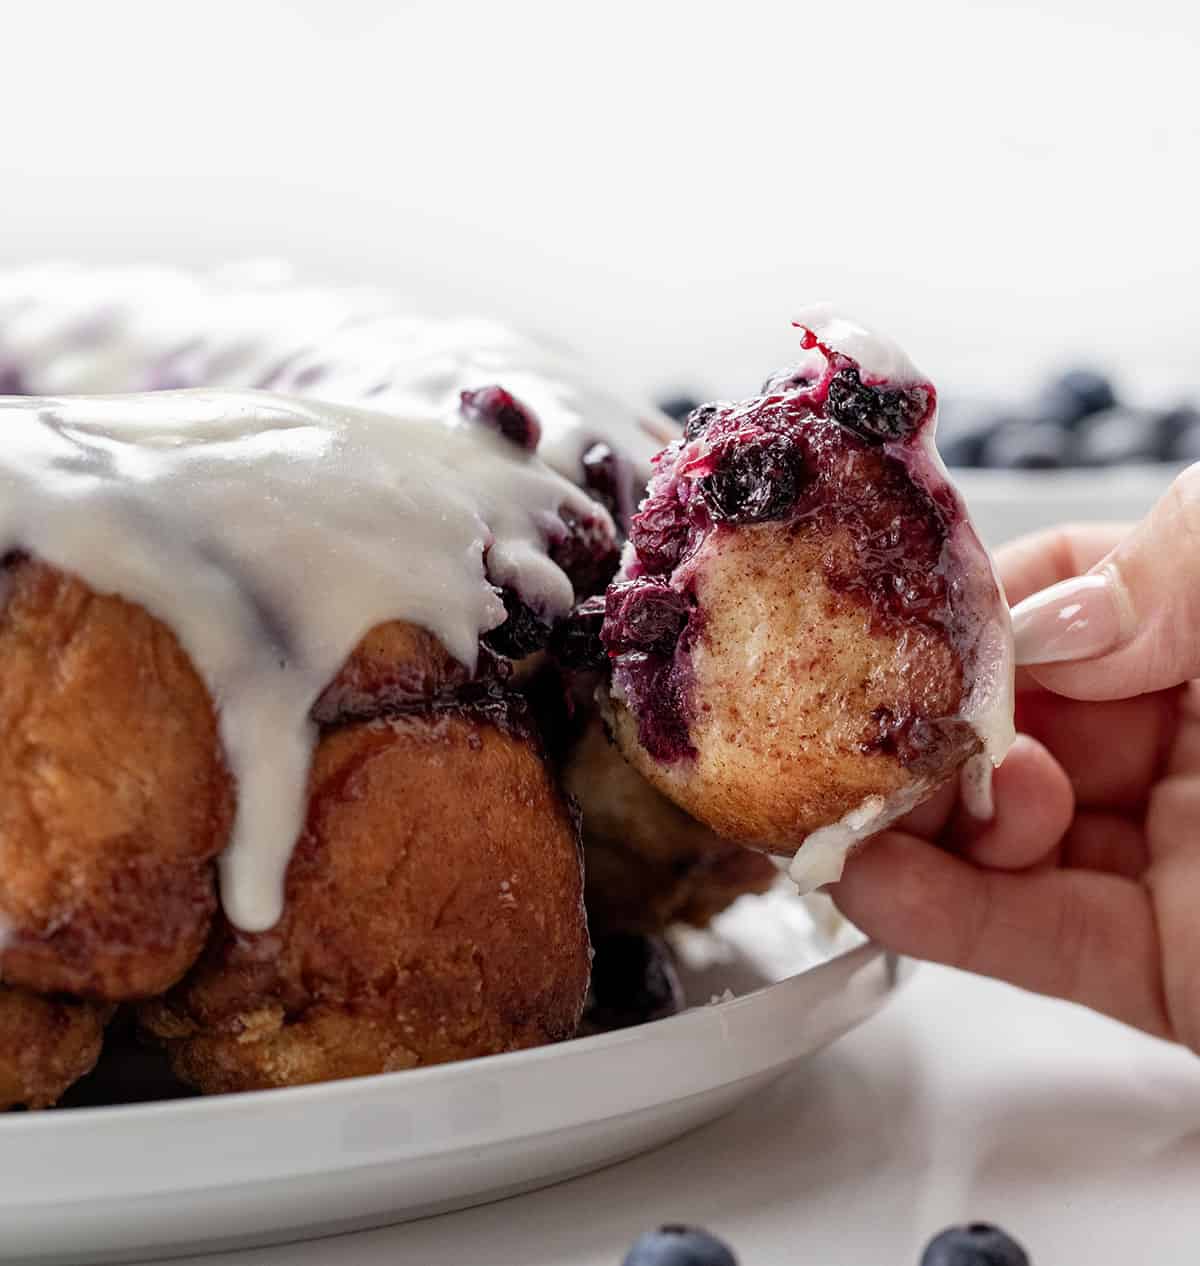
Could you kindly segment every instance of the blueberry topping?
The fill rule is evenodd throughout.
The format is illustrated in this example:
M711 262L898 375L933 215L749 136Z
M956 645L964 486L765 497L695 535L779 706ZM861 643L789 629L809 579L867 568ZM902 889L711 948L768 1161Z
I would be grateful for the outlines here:
M694 440L703 434L708 425L719 412L719 406L710 403L696 407L688 413L684 422L685 437L689 440Z
M485 634L482 640L493 651L512 659L521 659L546 645L550 635L550 626L539 618L512 590L503 589L502 597L508 616L504 623Z
M657 402L660 410L676 421L681 422L695 409L699 403L694 397L685 393L678 393L666 397Z
M605 617L601 632L603 643L610 654L620 654L631 651L671 653L688 621L691 608L685 595L671 588L666 582L648 577L614 584L609 587L606 598Z
M663 497L648 503L631 519L629 535L642 566L650 573L669 573L680 563L687 547L691 528L689 510L677 498Z
M600 637L605 618L606 598L601 594L592 597L577 605L568 617L555 628L550 641L550 652L564 668L583 671L602 669L607 663L608 657Z
M461 412L470 420L492 428L518 446L529 451L536 451L541 433L540 423L531 411L501 386L492 385L473 390L464 390L461 394Z
M1048 383L1035 403L1034 412L1037 420L1057 423L1071 429L1088 416L1116 406L1117 400L1112 383L1105 375L1088 368L1076 368L1061 374Z
M663 1225L656 1231L644 1234L636 1241L623 1261L622 1266L738 1266L737 1260L729 1246L705 1230L681 1225Z
M595 443L585 451L581 459L584 486L616 519L620 517L623 503L627 504L632 498L631 489L623 489L617 458L610 447L603 443Z
M602 590L615 573L619 562L619 553L616 542L608 525L596 517L580 517L565 506L558 512L565 528L565 534L548 548L549 557L569 576L578 599Z
M1073 457L1073 436L1061 426L1049 423L1013 423L992 434L984 443L982 457L983 465L1011 469L1055 469L1071 464Z
M671 952L662 938L633 934L611 934L595 940L590 989L584 1023L592 1031L609 1031L664 1018L677 1013L684 1008L683 992Z
M779 436L760 440L735 442L729 445L721 456L716 470L699 481L700 492L714 520L733 523L759 523L783 518L794 506L801 490L809 480L802 451L790 437Z
M927 1246L920 1260L920 1266L1029 1266L1029 1258L1023 1247L1002 1230L987 1223L976 1222L967 1225L948 1228L935 1237Z
M1075 459L1080 466L1107 466L1130 462L1156 461L1162 449L1162 415L1118 406L1095 413L1081 421L1076 432Z
M830 381L826 403L826 412L829 417L868 440L879 442L905 439L919 429L928 410L924 392L917 390L907 393L894 389L868 386L862 383L857 368L846 368L837 372Z

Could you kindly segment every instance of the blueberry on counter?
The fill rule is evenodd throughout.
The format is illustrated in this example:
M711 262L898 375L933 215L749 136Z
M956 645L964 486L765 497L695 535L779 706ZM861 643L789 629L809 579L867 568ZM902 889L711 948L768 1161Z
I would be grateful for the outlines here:
M1186 402L1169 410L1163 415L1161 428L1163 449L1160 455L1167 461L1191 461L1200 460L1200 407Z
M1038 397L1033 410L1034 417L1039 421L1054 423L1068 427L1075 427L1086 417L1116 406L1117 400L1113 385L1108 377L1090 368L1075 368L1062 373L1047 383Z
M1116 465L1125 463L1156 461L1162 456L1164 426L1162 413L1117 406L1091 415L1080 423L1076 432L1075 459L1078 465L1095 467Z
M1002 427L984 440L979 464L985 466L1006 469L1056 469L1073 464L1074 456L1073 436L1061 425L1043 422L1015 422Z
M947 465L953 467L972 467L981 465L986 442L991 435L1017 421L1015 413L991 401L952 397L940 402L936 436L938 450Z
M1030 1266L1030 1260L1023 1247L999 1227L986 1223L974 1222L966 1225L950 1227L939 1234L928 1244L920 1260L920 1266Z
M699 406L701 401L690 395L683 393L678 393L663 397L657 402L660 410L678 422L683 422L687 415Z
M664 1225L657 1230L640 1236L623 1260L622 1266L738 1266L737 1260L729 1246L703 1229L676 1225Z

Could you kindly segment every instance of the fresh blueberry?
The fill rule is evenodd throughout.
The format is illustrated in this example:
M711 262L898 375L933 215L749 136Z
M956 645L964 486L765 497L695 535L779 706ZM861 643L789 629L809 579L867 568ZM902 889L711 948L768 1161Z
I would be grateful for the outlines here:
M463 415L472 421L491 427L516 445L529 451L536 451L541 435L540 423L531 410L501 386L492 385L472 390L461 391L460 405Z
M1025 1250L1004 1231L990 1224L975 1222L964 1226L956 1226L944 1230L929 1243L921 1257L920 1266L1029 1266L1029 1258Z
M640 1236L624 1259L622 1266L738 1266L737 1260L729 1246L705 1230L679 1225L664 1225L657 1230Z
M837 372L830 381L826 405L827 416L863 437L874 442L904 439L919 428L924 419L928 404L924 391L903 392L895 389L868 386L862 383L857 369L847 368Z
M0 365L0 395L21 395L26 394L23 378L20 370L14 366Z
M1168 459L1179 462L1191 462L1200 461L1200 421L1186 428L1173 438L1168 455Z
M1119 406L1095 413L1081 421L1076 431L1075 458L1077 464L1085 466L1108 466L1157 460L1161 451L1162 414Z
M658 405L661 411L678 422L682 422L700 403L697 399L686 393L670 394L659 400Z
M1164 460L1194 460L1200 456L1200 451L1197 447L1197 433L1200 429L1200 408L1189 401L1168 409L1162 414L1160 424L1160 439L1162 447L1158 456Z
M1009 469L1054 469L1070 465L1073 459L1072 436L1060 425L1048 423L1014 423L1003 427L985 440L979 462L982 466Z
M584 1020L587 1027L595 1031L609 1031L672 1016L684 1008L683 991L670 950L661 938L643 935L614 933L595 939L590 989Z
M1075 368L1062 373L1047 383L1036 400L1033 411L1036 420L1056 423L1068 427L1074 427L1087 416L1115 407L1117 400L1113 384L1107 376L1091 368Z
M802 453L794 442L785 436L750 441L743 441L728 445L721 457L716 470L699 481L700 492L714 519L734 523L757 523L783 518L794 505L803 486L809 479Z
M612 584L607 591L605 617L602 629L602 639L609 653L616 654L634 651L667 653L671 651L688 621L691 607L685 595L673 589L664 581L647 578Z
M1016 421L1013 413L992 402L962 398L950 398L940 402L937 427L937 447L947 465L954 467L973 467L981 464L986 441L991 435Z

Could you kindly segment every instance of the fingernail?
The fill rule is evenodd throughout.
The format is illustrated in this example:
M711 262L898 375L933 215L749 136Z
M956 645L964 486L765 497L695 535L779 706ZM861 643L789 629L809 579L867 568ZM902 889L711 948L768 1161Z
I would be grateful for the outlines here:
M1114 650L1125 640L1127 604L1116 577L1107 569L1063 581L1025 599L1012 609L1012 616L1017 665L1030 665L1090 659Z

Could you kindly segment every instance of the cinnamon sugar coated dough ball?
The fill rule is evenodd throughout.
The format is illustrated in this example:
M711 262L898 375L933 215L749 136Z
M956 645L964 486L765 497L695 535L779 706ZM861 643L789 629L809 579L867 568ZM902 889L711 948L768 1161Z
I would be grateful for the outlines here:
M199 964L172 993L142 1007L142 1023L165 1044L177 1075L207 1092L246 1090L393 1071L556 1041L574 1035L586 995L590 954L582 903L582 877L576 825L531 740L468 714L445 713L350 724L324 734L312 769L307 826L288 869L284 918L268 933L248 936L221 922Z
M617 703L611 720L625 757L652 783L721 834L763 847L793 850L807 835L848 813L870 796L889 797L943 764L949 773L979 746L977 738L965 725L947 736L922 769L907 768L896 751L871 750L865 729L873 716L953 716L963 695L961 665L942 635L918 624L894 629L873 627L872 612L855 597L831 591L824 578L821 558L838 544L823 533L797 525L765 525L710 537L693 561L696 602L704 616L692 645L688 736L696 752L693 760L658 762L638 741L638 722L629 709Z
M594 716L568 757L563 776L565 788L577 799L583 814L587 911L592 934L598 936L614 932L656 933L676 921L704 926L741 894L766 891L778 874L769 858L724 840L662 795L625 761L608 737L599 718Z
M104 1005L83 1001L45 998L21 989L0 986L0 1111L16 1107L41 1108L51 1106L77 1080L92 1069L100 1055L105 1024L111 1009Z
M10 559L0 576L8 597L0 609L0 898L0 922L6 931L0 950L0 979L41 992L65 992L109 1001L150 996L168 987L184 973L201 950L216 903L213 860L226 845L234 797L222 760L214 712L206 691L171 631L141 609L116 597L98 595L79 581L36 561Z

